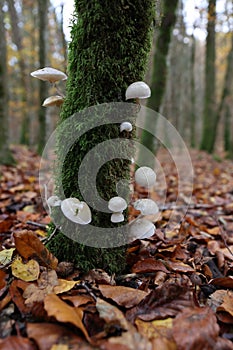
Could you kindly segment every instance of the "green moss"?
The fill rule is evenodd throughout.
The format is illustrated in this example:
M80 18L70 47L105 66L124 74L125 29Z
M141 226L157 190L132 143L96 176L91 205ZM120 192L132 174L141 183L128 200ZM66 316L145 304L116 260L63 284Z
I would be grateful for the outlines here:
M148 55L151 45L152 23L155 13L155 0L144 1L140 0L131 1L127 0L108 0L104 2L97 0L89 2L82 0L75 0L75 12L71 34L72 40L69 47L68 66L68 76L66 98L62 109L60 121L64 121L75 113L91 106L117 101L124 101L126 88L130 83L143 79ZM120 272L125 266L125 247L106 249L93 248L76 243L59 234L49 242L49 247L59 259L66 260L74 259L80 268L85 269L96 267L104 268L111 272ZM73 144L66 156L63 166L62 175L56 182L61 184L66 197L74 196L82 200L81 191L78 184L77 177L78 170L85 155L98 144L107 140L121 137L119 133L119 124L105 124L103 119L103 125L86 132ZM129 161L119 157L109 161L102 166L98 173L96 186L100 196L107 201L116 194L116 184L121 179L130 179ZM102 227L111 227L115 226L109 222L109 214L92 210L92 225ZM58 144L57 148L58 160L71 136L72 131L64 131L58 137ZM81 116L73 128L73 132L83 129L85 125L85 120ZM97 163L101 161L102 154L97 153ZM90 186L87 175L84 187ZM93 228L93 240L96 235ZM111 152L111 148L105 151ZM57 188L59 193L59 184Z

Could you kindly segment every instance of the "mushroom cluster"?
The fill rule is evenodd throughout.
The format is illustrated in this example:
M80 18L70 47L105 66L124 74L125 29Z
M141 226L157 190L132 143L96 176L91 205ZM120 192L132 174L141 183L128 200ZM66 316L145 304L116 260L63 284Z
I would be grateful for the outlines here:
M50 67L47 67L31 72L31 76L32 76L43 81L47 81L51 83L56 89L57 93L59 93L59 95L50 96L44 100L42 106L47 107L54 106L58 106L58 107L62 105L64 101L64 97L62 93L59 91L57 86L56 85L57 82L62 80L63 81L67 79L67 75L61 71Z

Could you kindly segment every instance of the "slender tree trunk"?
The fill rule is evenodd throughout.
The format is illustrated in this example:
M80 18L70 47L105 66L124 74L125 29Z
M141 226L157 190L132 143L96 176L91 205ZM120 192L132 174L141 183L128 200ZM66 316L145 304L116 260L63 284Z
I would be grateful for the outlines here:
M147 106L155 111L159 112L166 86L167 66L166 58L168 53L172 30L175 24L176 20L176 11L178 3L178 0L163 0L163 16L158 36L156 42L155 52L153 60L153 68L151 86L151 97L148 102ZM151 134L145 130L142 133L141 138L141 142L146 148L154 153L155 151L155 142L153 134L153 131L156 127L156 125L147 125L147 120L145 120L145 126L153 129ZM155 164L149 162L153 162L152 160L148 160L147 165L153 168ZM141 160L142 161L140 153L138 159L140 164Z
M133 82L142 80L145 72L147 58L151 45L152 33L152 23L155 12L155 0L136 0L132 1L106 0L107 1L95 0L88 2L84 0L75 0L75 14L78 20L73 23L72 32L72 40L69 47L68 66L68 76L66 98L62 109L61 120L66 120L76 112L82 110L87 107L115 101L125 101L125 92L128 85ZM111 272L119 273L124 269L126 256L125 246L116 248L95 248L76 243L60 233L49 242L49 247L59 259L73 260L81 269L104 268ZM77 173L84 156L97 145L107 140L120 138L119 125L110 124L100 126L89 131L79 139L67 156L63 166L62 183L66 198L71 196L82 199L81 191L77 184ZM129 179L130 174L129 161L122 159L113 159L103 165L98 174L96 185L100 196L107 201L116 195L116 185L120 179ZM109 227L110 218L109 214L93 211L91 224L102 227ZM66 135L60 136L58 153L62 153ZM81 129L85 127L85 121L80 120L74 128ZM93 186L87 176L85 186ZM91 234L95 241L95 226ZM95 157L101 159L102 154L97 153Z
M191 56L191 114L190 133L190 143L191 147L195 147L196 143L196 108L195 87L195 62L196 44L196 40L194 35L192 35L192 39Z
M15 162L9 149L8 138L8 127L9 129L8 120L8 90L7 67L7 57L6 36L4 22L4 14L2 9L4 4L4 0L0 0L0 36L1 40L0 41L0 74L0 126L1 124L0 131L0 163L3 164L11 165Z
M216 0L209 0L208 11L207 39L206 46L206 52L205 75L205 90L204 105L203 124L203 128L201 145L201 149L209 152L210 154L214 148L215 136L216 112L215 108L215 104L216 92L215 94L216 86L215 59L216 55L215 34L216 12Z
M30 140L30 121L27 101L27 97L29 89L28 88L28 80L27 78L28 74L26 70L25 64L25 60L23 54L22 32L19 24L19 20L15 5L15 0L7 0L9 10L12 32L12 37L13 41L17 48L19 55L19 61L20 75L22 91L21 100L22 98L22 118L20 142L23 144L29 144Z
M47 64L47 53L48 31L47 33L48 27L48 20L47 16L48 12L48 4L49 4L48 0L38 0L39 25L39 64L41 68L45 67ZM40 103L39 114L39 123L38 146L38 152L40 155L43 151L46 141L46 109L42 105L43 101L48 97L48 85L44 83L44 82L40 80L39 85L39 99Z

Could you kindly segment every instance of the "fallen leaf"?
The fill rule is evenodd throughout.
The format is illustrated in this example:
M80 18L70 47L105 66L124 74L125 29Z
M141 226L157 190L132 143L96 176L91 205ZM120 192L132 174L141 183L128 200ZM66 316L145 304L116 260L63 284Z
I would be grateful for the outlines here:
M4 266L10 263L12 259L12 256L15 250L15 248L11 248L9 249L5 249L1 251L0 252L0 264Z
M75 308L68 305L63 301L55 294L50 294L45 297L44 302L44 307L48 314L48 316L54 316L57 321L65 323L68 322L74 325L83 332L87 340L90 340L88 333L82 321L83 315L83 311L79 308Z
M60 283L54 287L53 292L56 294L58 294L66 292L70 290L78 283L80 282L76 281L71 281L63 279L58 279L58 283Z
M61 299L70 301L75 307L77 307L82 306L93 302L93 298L91 296L87 295L79 295L69 296L65 295L61 297L63 298Z
M6 274L3 270L0 269L0 290L4 288L6 286L6 282L5 280L7 275ZM1 296L1 292L0 294Z
M21 291L23 291L29 286L28 282L27 282L20 280L13 280L9 288L9 290L12 300L16 305L22 315L29 314L31 310L26 304L25 306L25 299L24 299Z
M20 336L11 336L2 340L1 338L0 341L0 350L37 350L35 345L28 339Z
M226 276L228 277L223 277L212 279L210 282L210 284L221 287L226 288L233 289L233 276Z
M135 273L144 273L149 272L162 271L166 273L170 273L169 272L161 261L156 260L153 258L146 258L148 259L141 260L134 264L132 268L132 272Z
M167 261L166 260L165 265L171 270L177 272L187 273L188 272L195 272L195 270L190 266L181 262Z
M47 350L51 350L51 348L54 344L58 344L60 340L61 341L66 339L67 343L71 349L72 344L76 344L78 347L78 344L83 342L83 339L70 330L69 328L62 325L51 323L27 323L27 333L29 338L34 340L37 345L39 349Z
M173 336L175 340L179 350L213 350L219 333L219 328L216 317L212 310L208 307L200 308L193 307L195 308L188 308L179 313L174 320L173 327Z
M37 261L32 259L33 260L30 260L26 263L25 264L22 262L22 258L19 256L15 258L11 265L11 268L13 276L25 281L32 281L37 280L40 272L40 267Z
M228 313L232 316L233 316L233 292L229 291L226 292L228 293L224 296L223 301L223 302L219 307L218 305L217 311L224 311Z
M148 293L145 292L140 290L122 286L99 285L99 288L102 294L105 298L109 298L115 301L118 305L123 306L127 308L130 308L138 304L141 300L145 298L145 297Z
M42 243L36 235L31 231L23 230L24 231L14 233L15 246L17 250L21 256L27 259L30 257L38 258L42 264L43 263L46 267L48 267L52 269L56 269L58 262L58 261L48 250Z
M108 325L108 323L110 323L115 326L120 326L122 330L128 330L128 323L123 313L116 307L99 298L97 298L96 305L96 307L99 313L100 317L104 319Z

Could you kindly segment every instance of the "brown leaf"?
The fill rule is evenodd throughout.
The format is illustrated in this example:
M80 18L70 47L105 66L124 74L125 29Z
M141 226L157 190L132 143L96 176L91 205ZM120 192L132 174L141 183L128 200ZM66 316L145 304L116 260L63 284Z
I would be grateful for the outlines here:
M82 306L90 303L93 302L93 298L91 296L85 295L79 295L69 296L65 295L61 297L63 300L67 300L69 301L76 307Z
M227 293L224 297L223 302L217 309L217 311L224 311L228 313L232 316L233 316L233 292L229 291L227 291Z
M139 304L126 312L127 320L134 321L137 317L145 321L149 321L157 319L172 317L176 316L178 312L182 310L183 308L193 306L193 302L191 293L188 286L188 280L180 278L180 279L171 278L163 284L150 292Z
M10 286L9 290L12 300L16 305L22 315L29 314L31 309L27 306L25 305L25 301L22 295L21 290L23 290L24 291L29 284L27 282L19 280L13 280L13 281Z
M5 280L7 275L6 274L3 270L0 269L0 290L4 288L6 285L6 281Z
M21 337L22 336L11 336L1 340L0 341L0 350L36 350L36 347L29 339Z
M67 343L71 349L72 344L78 344L84 341L83 339L75 334L66 327L62 325L49 323L27 323L27 333L29 338L34 340L40 349L47 350L51 350L52 344L58 344L61 339L64 343L64 339L67 339Z
M184 310L178 314L174 321L173 328L173 336L178 346L178 350L213 350L215 346L215 343L218 337L219 328L216 317L212 310L207 307L202 308L188 308Z
M38 258L42 264L43 263L46 267L48 267L52 269L56 269L58 262L58 261L48 250L42 243L36 235L31 231L24 230L20 232L15 232L14 235L15 245L17 250L21 256L27 259L30 257Z
M169 272L161 261L156 260L153 258L146 258L148 259L141 260L134 264L134 265L132 268L132 272L135 273L144 273L149 272L162 271L166 273L168 273Z
M82 331L85 336L87 340L90 340L89 336L85 327L82 321L83 315L83 311L79 308L75 308L68 305L57 296L58 295L52 294L50 294L45 297L44 302L44 307L48 314L48 316L54 316L57 321L65 323L68 322L74 325Z
M130 308L136 305L142 300L143 300L148 293L145 292L140 290L122 286L99 285L99 288L102 294L105 298L109 298L115 301L118 305L123 306L127 308Z
M125 318L124 314L116 307L99 298L97 298L96 305L96 307L98 311L101 318L102 318L107 322L105 323L109 323L120 326L123 330L127 330L128 328L128 323Z
M228 277L223 277L212 279L210 282L210 284L225 288L233 289L233 276L226 276Z
M195 270L190 266L181 262L167 261L166 262L166 266L171 270L177 272L187 273L188 272L195 272Z

